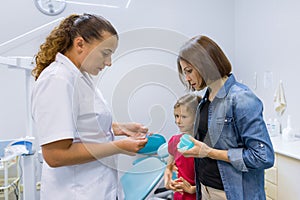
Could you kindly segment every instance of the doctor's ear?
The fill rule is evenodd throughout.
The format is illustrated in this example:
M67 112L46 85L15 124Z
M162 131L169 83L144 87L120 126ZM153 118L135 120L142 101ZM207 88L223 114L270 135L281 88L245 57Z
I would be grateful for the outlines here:
M82 50L84 45L84 41L85 42L83 38L81 37L76 37L73 42L74 47L81 53L83 50Z

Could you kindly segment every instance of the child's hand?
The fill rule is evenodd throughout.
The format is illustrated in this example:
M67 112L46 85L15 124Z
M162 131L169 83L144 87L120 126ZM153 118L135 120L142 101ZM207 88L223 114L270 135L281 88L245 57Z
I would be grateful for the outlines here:
M165 171L164 176L164 181L166 189L170 189L174 191L175 191L176 188L173 186L177 183L173 180L173 176L175 172L177 176L177 173L178 169L174 162L172 162L168 164Z
M188 193L193 194L196 192L196 187L191 185L189 182L182 177L179 178L175 180L176 184L173 186L177 189L174 191L182 193L184 192Z

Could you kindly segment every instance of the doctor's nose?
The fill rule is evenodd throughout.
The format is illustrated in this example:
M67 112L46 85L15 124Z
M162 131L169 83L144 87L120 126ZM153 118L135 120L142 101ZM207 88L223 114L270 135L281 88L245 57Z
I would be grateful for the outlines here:
M109 58L105 59L104 63L106 67L107 65L109 68L112 64L112 60L110 56Z

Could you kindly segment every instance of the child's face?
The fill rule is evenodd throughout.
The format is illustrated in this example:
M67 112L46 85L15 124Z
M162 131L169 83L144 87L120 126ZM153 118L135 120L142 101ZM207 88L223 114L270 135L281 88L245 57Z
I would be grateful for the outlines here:
M194 114L193 113L188 111L186 106L184 105L182 105L174 109L174 112L175 122L182 133L185 133L192 134L193 132Z

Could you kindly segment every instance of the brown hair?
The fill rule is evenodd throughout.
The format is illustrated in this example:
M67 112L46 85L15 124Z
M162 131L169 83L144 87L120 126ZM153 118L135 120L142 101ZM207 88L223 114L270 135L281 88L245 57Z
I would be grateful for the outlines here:
M202 98L203 97L198 96L194 94L189 94L191 93L187 94L179 98L176 102L174 106L174 109L179 107L183 105L185 105L187 109L187 111L194 114L196 111L197 107L199 103Z
M32 74L35 78L37 80L41 72L49 65L55 60L55 55L59 52L63 54L72 47L74 38L81 36L86 42L90 42L95 39L101 40L103 32L107 31L118 38L117 32L110 22L103 17L89 14L78 15L76 14L72 14L66 18L60 23L58 27L55 27L47 38L45 42L41 45L38 53L35 58L36 63L36 67L32 70Z
M227 76L231 73L232 68L230 62L220 47L211 39L206 36L198 36L191 39L185 44L181 48L177 60L177 64L179 73L179 77L182 83L190 90L192 90L191 86L186 83L184 75L180 64L180 60L182 60L193 66L197 70L204 81L202 82L201 89L205 88L207 84L211 82Z

